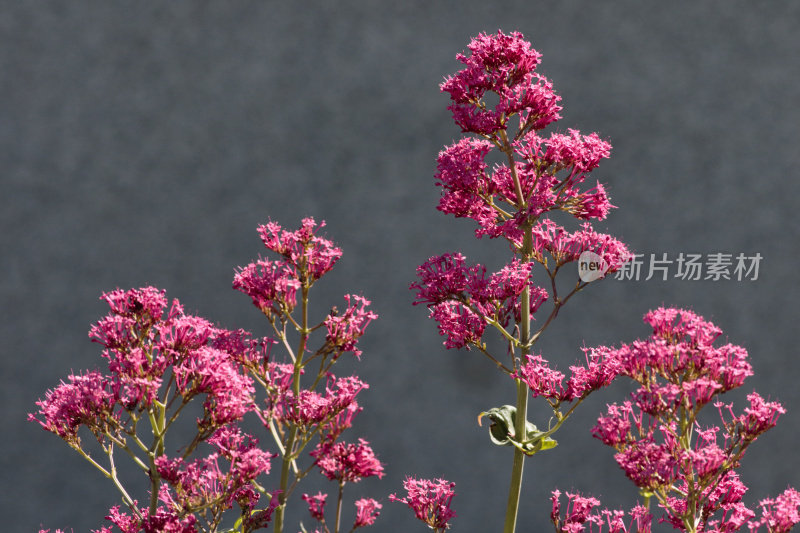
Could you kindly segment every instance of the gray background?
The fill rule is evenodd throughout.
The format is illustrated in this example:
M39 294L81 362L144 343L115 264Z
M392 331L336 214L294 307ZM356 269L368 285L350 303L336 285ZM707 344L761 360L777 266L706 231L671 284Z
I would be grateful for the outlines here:
M689 306L721 326L731 341L748 347L757 374L741 391L758 390L784 402L790 413L746 455L742 468L750 503L800 482L797 430L800 426L797 345L798 178L800 125L800 3L739 1L519 2L290 3L286 2L5 2L0 13L0 221L0 297L2 301L2 418L0 508L4 531L36 531L40 524L83 531L101 526L108 507L119 501L108 482L54 436L24 420L36 400L71 371L103 366L85 332L105 311L100 292L152 283L193 311L225 326L266 333L266 324L246 297L230 288L233 270L263 253L254 227L270 218L294 228L305 215L327 220L327 234L344 249L344 257L312 298L320 314L350 291L370 297L379 316L364 338L361 364L342 363L371 384L351 438L366 436L386 465L386 477L348 488L348 499L372 494L384 502L383 516L372 531L424 531L406 508L386 501L408 475L449 478L457 483L455 531L499 531L506 497L510 450L491 446L475 415L488 407L513 402L513 386L476 353L445 351L425 309L411 306L414 268L431 255L456 250L496 266L508 254L500 242L472 238L473 223L440 215L433 179L437 151L459 137L437 83L460 66L453 58L478 31L520 30L544 56L541 68L563 97L564 117L554 128L598 131L614 145L612 157L595 172L619 207L599 227L621 237L638 252L759 253L765 256L757 282L606 281L577 296L554 324L538 348L564 368L580 356L579 346L630 340L648 334L640 315L659 304ZM546 531L549 491L556 487L594 493L610 506L631 505L635 493L605 448L588 431L605 404L622 398L628 388L621 385L593 396L558 437L560 447L527 463L519 531ZM306 517L302 504L287 531ZM545 412L535 406L530 418L541 423Z

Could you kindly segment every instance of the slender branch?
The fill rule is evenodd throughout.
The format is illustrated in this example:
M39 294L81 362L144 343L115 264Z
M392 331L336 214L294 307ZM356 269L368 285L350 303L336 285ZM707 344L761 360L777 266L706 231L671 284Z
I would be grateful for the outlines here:
M339 486L337 504L336 510L335 525L334 532L339 533L340 527L341 512L342 508L343 496L343 491L345 483L344 481L340 481Z
M499 368L509 375L513 373L513 371L507 367L488 352L484 346L479 344L473 344Z
M269 320L269 321L276 335L281 341L290 357L293 363L297 361L293 350L289 342L286 334L285 323L283 323L283 327L280 331L275 324L274 318Z
M126 505L136 514L139 519L143 518L141 513L130 496L121 483L117 476L113 455L113 443L107 449L107 454L109 458L110 469L110 473L109 477L120 492Z
M88 454L81 448L77 445L73 445L69 445L74 449L91 464L97 468L105 477L111 478L111 474L104 467L98 463Z
M107 432L103 434L113 443L117 445L126 452L139 467L145 471L149 471L149 467L139 458L127 444L125 441L121 440Z

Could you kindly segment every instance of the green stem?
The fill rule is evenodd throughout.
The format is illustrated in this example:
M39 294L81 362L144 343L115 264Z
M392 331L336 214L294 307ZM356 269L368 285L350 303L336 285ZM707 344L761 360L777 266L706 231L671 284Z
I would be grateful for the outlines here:
M335 533L339 533L340 529L340 523L342 506L343 496L343 490L345 482L340 480L339 487L337 503L335 522Z
M294 424L290 430L288 439L283 453L280 484L279 504L275 511L274 518L274 533L283 533L284 517L287 495L287 488L289 484L289 474L295 458L295 444L299 428ZM303 359L309 334L308 323L308 296L310 285L307 279L303 279L301 308L302 317L299 329L300 337L299 345L294 360L294 369L292 386L295 397L299 397L301 372L304 363ZM305 270L301 265L301 271ZM284 336L284 342L288 345Z
M525 455L520 448L515 447L512 466L512 472L503 533L514 533L516 525L521 489ZM520 379L516 379L517 387L517 397L515 427L515 435L525 435L525 426L528 396L528 389L526 384Z
M149 454L149 459L150 467L149 472L151 484L151 492L149 510L150 514L154 514L157 508L160 479L155 463L155 459L164 454L164 444L166 420L166 402L162 403L158 401L154 401L153 406L150 410L150 417L151 427L154 439L152 450Z
M520 448L515 447L514 452L510 485L503 533L514 533L516 525L522 482L525 455ZM527 384L517 377L516 382L517 392L516 403L515 438L521 440L525 438L526 432L527 409L529 392ZM530 286L526 285L521 296L521 302L520 338L527 344L530 334ZM522 254L525 260L529 260L532 248L532 230L528 226L525 230L522 250ZM528 345L522 347L520 360L515 361L515 370L519 368L524 357L531 352ZM516 173L512 171L516 181Z

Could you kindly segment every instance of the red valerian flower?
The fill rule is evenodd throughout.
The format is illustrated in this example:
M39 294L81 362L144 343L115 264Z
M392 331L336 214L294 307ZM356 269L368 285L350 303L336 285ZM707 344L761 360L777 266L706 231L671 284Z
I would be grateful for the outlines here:
M323 440L311 454L316 460L316 464L324 476L331 480L336 480L342 482L357 482L364 478L375 476L380 478L384 476L383 466L377 458L366 440L360 438L358 443L346 443L340 442L333 444Z
M370 498L363 498L355 501L356 511L356 518L352 529L354 530L360 527L371 525L373 525L379 515L382 505L375 500Z
M403 503L409 506L414 512L416 517L438 533L443 532L450 527L450 520L457 515L451 508L452 500L455 494L454 489L455 483L442 479L429 480L407 477L403 484L408 496L399 499L394 493L389 496L389 500Z
M320 492L316 495L312 496L304 493L301 498L308 503L308 509L311 516L318 521L324 521L324 507L327 499L327 495Z
M315 231L325 226L324 220L318 226L313 218L309 217L303 219L300 228L293 232L284 230L276 223L272 222L259 226L258 231L265 246L269 249L283 257L286 264L298 273L307 273L311 283L319 279L333 267L342 254L342 250L334 245L331 241L316 235Z
M357 341L364 333L370 322L379 316L375 313L366 309L370 304L369 300L357 295L345 295L348 306L343 315L329 315L324 322L327 329L326 342L330 348L340 354L344 352L351 352L359 359L362 352L357 347Z
M113 431L119 416L114 411L114 401L108 378L95 370L82 375L69 375L69 383L64 383L52 390L47 392L44 400L37 401L39 419L35 414L28 414L28 420L37 422L46 430L56 434L74 447L80 446L79 426L86 425L99 440L106 431Z

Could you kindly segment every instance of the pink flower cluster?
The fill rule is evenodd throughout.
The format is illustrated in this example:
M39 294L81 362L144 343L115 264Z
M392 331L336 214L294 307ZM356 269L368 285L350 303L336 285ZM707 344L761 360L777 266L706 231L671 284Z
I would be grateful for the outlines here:
M543 265L552 280L559 269L588 250L600 255L613 273L632 256L626 246L612 236L596 232L587 221L574 233L542 217L550 211L563 211L581 220L604 219L612 207L602 184L584 190L582 186L587 177L610 152L611 146L596 134L584 135L574 129L544 137L537 132L560 117L559 99L548 80L535 72L541 56L519 33L479 34L468 46L470 54L456 56L466 67L445 80L440 88L451 95L453 118L464 132L478 135L465 137L442 150L437 159L436 184L443 189L438 208L445 213L477 221L476 236L505 237L518 258L498 272L487 275L483 265L464 266L464 257L457 253L434 256L417 269L419 280L410 286L417 292L415 304L426 303L448 348L479 346L488 322L505 327L521 319L520 298L524 288L530 288L530 312L534 314L549 296L560 306L554 294L532 284L531 271L534 261ZM490 169L486 158L496 148L506 160ZM486 101L493 94L499 101L493 108ZM517 130L512 132L512 118L519 117Z
M583 397L594 391L607 386L619 375L620 365L617 359L605 349L585 349L586 361L586 366L570 366L571 375L565 386L563 382L565 375L552 367L548 361L538 355L526 355L526 362L511 376L523 380L528 386L533 397L543 397L551 400L553 405L557 405L563 402L570 402Z
M374 524L380 513L382 505L375 500L370 498L362 498L355 501L356 515L351 531ZM303 493L302 498L308 505L309 514L316 520L321 523L324 531L329 532L326 523L324 507L327 499L327 494L319 493L313 496Z
M357 347L357 342L371 321L377 318L377 314L365 309L371 302L360 296L354 295L345 295L348 306L343 315L339 316L336 312L332 312L325 321L327 332L326 339L327 347L337 356L344 352L351 352L359 359L362 352Z
M171 459L166 456L157 457L154 463L159 474L169 485L163 485L159 498L171 508L191 511L207 507L212 502L221 501L229 508L235 500L245 509L252 509L259 499L259 494L251 490L250 483L263 474L268 474L270 470L270 460L277 456L257 448L258 441L237 428L223 426L208 441L217 451L203 458L188 463L181 457ZM227 472L223 472L218 462L221 458L227 460L229 467Z
M175 533L196 533L198 525L196 517L192 515L182 517L179 512L171 511L163 507L158 508L154 513L148 514L147 509L141 509L142 519L121 511L118 505L110 509L109 514L105 518L118 528L121 533L160 533L164 532ZM99 529L92 533L113 533L113 528L104 526Z
M683 531L736 531L746 524L753 530L772 520L796 523L800 518L795 511L799 500L794 498L794 492L787 492L783 500L794 506L794 512L782 511L779 518L765 511L760 521L752 521L756 514L741 501L746 488L735 472L748 446L777 423L778 416L785 411L779 403L765 400L755 392L748 395L749 406L739 416L734 413L732 406L715 399L721 394L740 386L752 372L745 349L728 343L717 347L715 342L722 332L718 327L687 310L661 308L645 314L645 320L653 329L652 337L615 348L596 348L607 358L617 361L619 374L633 378L640 386L625 403L609 405L605 416L601 416L592 431L595 437L616 450L615 459L627 476L637 487L654 495L664 513L662 520ZM702 408L713 402L720 416L720 426L701 426L699 416Z
M443 190L438 209L447 214L474 219L478 223L477 236L504 237L516 243L521 241L522 227L533 223L542 215L550 211L561 210L579 219L605 219L612 207L604 186L598 183L590 189L582 190L581 186L589 173L599 164L599 159L610 155L610 145L594 134L585 137L575 130L570 130L570 137L555 133L545 140L532 132L514 142L510 150L515 163L497 165L490 173L485 159L498 142L465 138L445 148L438 156L436 182Z
M37 402L43 420L30 415L30 419L39 421L44 428L57 434L69 442L78 442L77 432L79 425L85 425L101 440L100 435L120 428L120 412L145 410L152 405L167 382L174 383L179 394L187 401L198 395L205 395L204 414L197 424L210 432L241 417L252 408L254 390L251 379L242 373L232 354L213 345L214 337L229 333L214 327L202 318L185 314L179 302L175 300L167 313L167 302L164 292L151 287L126 291L118 290L103 295L111 310L109 314L91 327L90 334L91 339L105 347L102 356L108 360L108 375L93 371L81 376L70 376L70 381L47 393L46 400Z
M316 230L325 226L324 221L318 226L312 217L302 219L301 227L293 232L282 229L276 222L270 222L265 225L259 226L258 231L265 246L269 249L283 257L286 265L300 275L299 279L302 283L308 279L312 283L331 270L342 254L341 249L337 247L330 241L315 234Z
M330 480L335 480L341 482L358 482L365 478L375 476L382 478L384 474L383 467L366 440L360 438L358 443L350 443L338 442L334 444L327 441L321 442L315 451L311 452L312 457L316 457L316 463L322 474Z
M466 67L445 80L440 88L449 94L453 103L449 108L463 132L477 134L479 139L466 137L445 148L438 156L436 182L443 190L438 208L445 213L473 219L478 223L477 236L505 237L518 247L522 246L524 234L547 211L561 210L581 219L604 219L612 207L604 187L598 183L590 189L582 190L581 186L590 172L597 167L601 159L609 157L611 146L595 133L584 135L572 128L565 134L553 133L543 138L537 132L560 118L560 97L554 93L552 83L535 71L541 56L519 33L480 34L467 46L472 54L456 56ZM581 231L590 235L563 236L565 241L576 240L571 246L600 246L592 239L605 241L605 247L622 255L609 263L614 267L627 260L628 252L623 245L611 237L595 235L586 227ZM508 162L489 169L485 158L495 148L505 154ZM511 119L516 116L519 120L516 131L510 131ZM490 94L499 101L492 107L486 99Z
M291 365L272 364L265 381L269 384L267 389L266 410L258 412L265 424L271 420L279 424L289 424L304 428L312 435L318 428L327 441L334 441L346 429L351 427L354 416L361 411L355 397L370 386L354 376L339 378L329 374L324 394L312 389L301 389L296 395L292 387L293 377Z
M364 527L369 525L373 525L380 514L380 510L383 506L375 500L370 498L363 498L355 501L356 512L356 518L352 529L356 529L360 527Z
M505 127L508 117L519 114L524 127L539 129L560 118L559 98L553 91L552 86L547 79L534 72L542 57L517 31L507 35L499 32L495 35L480 34L468 45L470 56L459 54L456 58L467 67L448 78L441 84L441 90L449 93L454 104L449 107L457 124L465 131L489 135ZM500 98L494 109L489 109L483 99L487 92L494 93Z
M445 345L449 348L457 348L479 344L489 318L505 327L512 320L520 321L520 296L526 287L530 288L530 312L535 313L548 297L547 291L535 285L531 278L531 263L522 263L516 259L497 272L487 276L485 267L479 264L467 267L464 255L457 253L432 257L417 269L420 280L411 284L411 288L418 292L414 305L423 303L429 306L433 318L439 323L441 334L448 336Z
M764 527L769 533L787 533L798 523L800 523L800 514L797 509L800 509L800 492L792 488L788 488L780 495L773 499L765 499L759 502L761 510L761 517L749 525L752 532Z
M644 506L638 505L628 512L629 520L626 524L624 511L603 509L601 512L596 509L600 504L599 500L592 497L586 497L576 493L566 493L568 502L563 517L561 512L560 491L554 490L551 499L552 503L551 520L554 525L556 533L582 533L588 529L588 533L640 533L650 533L651 529L652 517Z
M625 245L609 235L595 232L589 223L582 224L581 229L575 232L568 232L562 227L549 220L542 220L533 227L533 250L538 261L545 262L547 253L555 260L555 269L571 262L577 261L581 254L587 251L593 252L601 256L608 267L607 273L618 271L631 257L631 253Z
M438 533L444 532L450 526L449 521L457 515L450 508L454 494L455 483L440 479L431 480L408 477L403 484L408 496L399 499L394 493L389 496L390 501L396 501L408 505L414 512L416 517Z
M295 485L315 464L324 476L343 485L370 476L383 477L383 468L365 439L353 445L337 441L361 409L355 397L369 386L355 376L337 378L330 369L342 352L361 356L358 341L376 314L368 309L370 302L361 296L346 295L347 308L340 314L335 308L316 325L308 324L308 293L311 286L331 269L341 255L341 250L315 232L320 227L308 217L297 231L286 231L273 221L258 228L264 245L280 257L274 261L260 260L238 271L233 286L247 294L272 323L277 339L255 338L243 330L227 331L199 317L186 314L178 301L168 302L164 291L149 287L103 294L111 312L91 327L90 338L104 347L102 354L108 363L108 373L94 371L72 376L37 403L38 412L28 417L66 441L115 482L127 510L112 508L107 519L123 533L216 531L225 511L238 505L242 531L250 532L283 518L283 510ZM256 439L242 432L237 424L251 411L258 416L281 452L281 485L269 492L256 480L269 473L275 455L260 448ZM141 508L117 479L113 451L124 450L147 476L151 490L149 506ZM167 453L164 435L192 401L203 402L195 436L174 456ZM379 514L379 502L362 498L356 502L355 528L373 524ZM81 448L80 429L86 427L109 458L106 468ZM319 371L304 386L300 382L311 359L319 359ZM270 352L277 343L287 348L290 362L275 361ZM302 450L309 449L312 463L302 474L297 465ZM309 337L317 330L325 336L316 352L310 349ZM285 327L290 323L301 338L294 351ZM302 306L302 318L292 317L295 306ZM263 389L264 402L257 400L256 384ZM214 450L204 454L199 450L210 445ZM316 503L321 514L324 498ZM103 527L101 533L111 533L111 527ZM297 478L290 484L289 473Z
M296 298L297 292L304 286L308 288L332 268L343 253L340 248L335 247L331 241L316 235L315 231L325 225L323 221L318 227L313 218L304 218L300 229L293 232L284 230L277 223L271 222L258 228L259 233L266 248L280 255L281 259L277 261L261 259L242 268L235 275L233 287L250 296L254 304L267 316L289 314L297 304Z
M110 389L110 383L106 376L95 370L82 375L69 375L69 383L63 383L53 390L47 391L44 400L36 401L41 419L32 414L28 414L28 420L38 422L44 429L57 435L74 447L79 447L81 443L78 431L81 426L87 426L95 437L101 440L106 431L113 431L119 423L119 416L114 409L115 401Z

